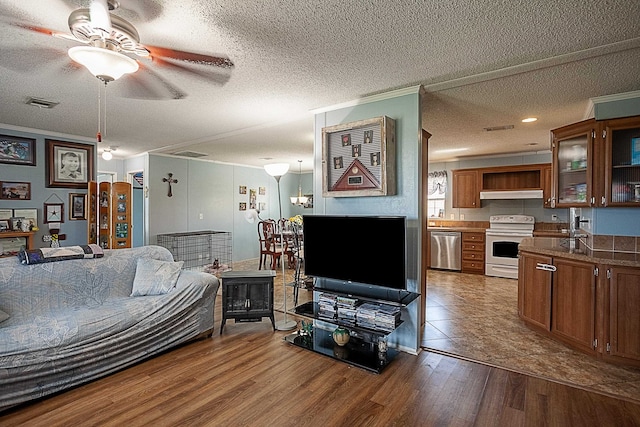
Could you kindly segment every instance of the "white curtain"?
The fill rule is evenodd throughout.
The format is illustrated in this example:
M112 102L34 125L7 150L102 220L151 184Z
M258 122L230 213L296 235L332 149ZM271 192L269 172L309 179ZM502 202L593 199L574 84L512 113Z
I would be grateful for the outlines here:
M429 199L444 199L445 197L447 186L447 170L441 171L434 171L428 173L428 186L427 190Z

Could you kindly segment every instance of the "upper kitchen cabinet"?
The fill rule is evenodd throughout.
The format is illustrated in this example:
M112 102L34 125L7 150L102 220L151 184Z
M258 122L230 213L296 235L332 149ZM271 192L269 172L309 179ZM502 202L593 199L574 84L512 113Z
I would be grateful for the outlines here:
M640 206L640 115L635 117L598 121L591 119L552 130L553 168L551 206L556 208L571 207Z
M604 141L606 166L604 174L604 197L601 203L607 206L640 206L640 116L610 120L603 123L601 135Z
M591 119L552 130L552 148L553 158L552 162L553 180L551 200L551 207L559 208L564 207L575 207L590 206L594 203L593 188L593 168L595 129L597 127L595 119Z
M478 179L479 175L478 171L474 169L469 169L465 170L453 170L453 191L452 208L480 208L480 201Z

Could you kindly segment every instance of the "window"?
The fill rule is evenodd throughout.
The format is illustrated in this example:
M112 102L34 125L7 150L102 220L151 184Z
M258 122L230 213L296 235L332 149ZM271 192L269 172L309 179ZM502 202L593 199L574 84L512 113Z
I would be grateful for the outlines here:
M447 187L447 174L446 169L442 171L437 171L429 172L428 177L428 186L427 190L428 200L428 210L427 215L431 218L443 218L445 210L445 199Z

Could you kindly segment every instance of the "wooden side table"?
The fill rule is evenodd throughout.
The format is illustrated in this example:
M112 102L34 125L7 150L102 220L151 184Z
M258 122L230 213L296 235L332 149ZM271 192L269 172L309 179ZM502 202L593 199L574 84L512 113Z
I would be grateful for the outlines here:
M229 271L221 273L222 297L222 318L220 330L221 335L227 319L233 319L237 322L250 322L261 321L263 317L271 318L272 326L275 331L274 306L274 278L277 273L273 270L258 270L256 271Z

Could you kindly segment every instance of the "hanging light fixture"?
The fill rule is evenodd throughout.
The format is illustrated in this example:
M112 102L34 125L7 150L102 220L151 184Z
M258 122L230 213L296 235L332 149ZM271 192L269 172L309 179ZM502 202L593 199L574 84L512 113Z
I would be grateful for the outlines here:
M308 199L308 197L303 196L302 193L302 187L301 166L302 160L298 160L299 166L299 180L298 193L297 197L290 197L290 200L293 205L301 206L307 203Z
M108 161L112 159L114 157L113 156L112 152L117 150L116 149L115 147L108 146L110 147L105 148L103 151L102 155L101 155L104 160Z

